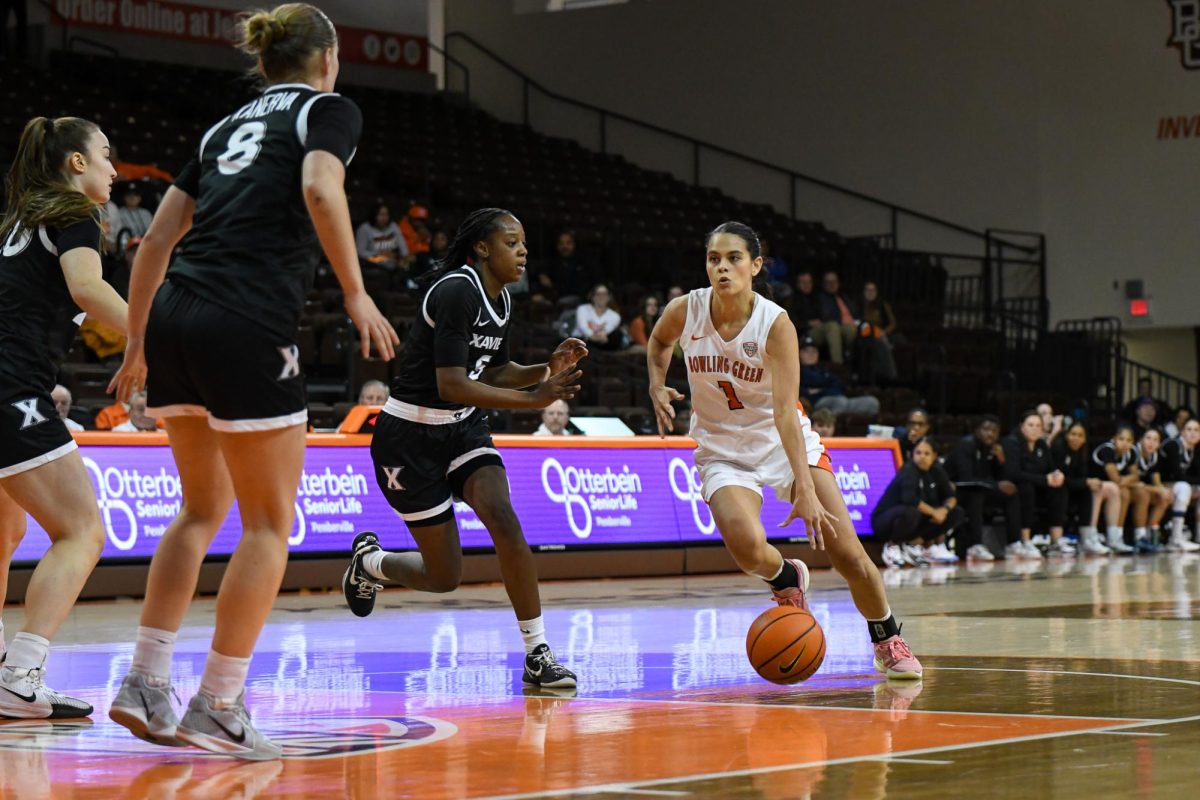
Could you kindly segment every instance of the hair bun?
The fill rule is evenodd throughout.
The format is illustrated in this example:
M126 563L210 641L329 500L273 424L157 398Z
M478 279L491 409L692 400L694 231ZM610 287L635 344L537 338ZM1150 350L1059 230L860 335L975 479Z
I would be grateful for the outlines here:
M278 9L270 11L261 11L253 13L245 22L245 48L255 54L260 56L278 42L284 39L287 34L286 26L276 13Z

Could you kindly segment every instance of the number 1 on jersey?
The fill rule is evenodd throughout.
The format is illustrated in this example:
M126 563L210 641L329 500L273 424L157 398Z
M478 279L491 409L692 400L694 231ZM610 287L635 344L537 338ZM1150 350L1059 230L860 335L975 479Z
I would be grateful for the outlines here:
M718 387L723 391L728 401L728 406L730 410L740 410L744 408L744 405L737 396L733 384L729 381L717 381Z

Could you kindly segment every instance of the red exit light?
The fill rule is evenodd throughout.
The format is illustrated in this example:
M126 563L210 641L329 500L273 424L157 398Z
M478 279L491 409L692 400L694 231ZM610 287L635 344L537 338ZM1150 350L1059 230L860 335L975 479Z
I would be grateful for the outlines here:
M1145 299L1134 299L1129 301L1129 312L1131 317L1145 317L1149 316L1149 302Z

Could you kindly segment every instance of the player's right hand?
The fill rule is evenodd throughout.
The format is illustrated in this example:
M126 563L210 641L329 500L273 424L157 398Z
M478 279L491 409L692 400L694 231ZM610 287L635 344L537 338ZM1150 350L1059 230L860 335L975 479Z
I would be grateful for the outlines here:
M574 398L581 388L576 382L582 375L582 371L571 365L536 386L532 393L536 400L535 407L544 408L559 399L570 400Z
M142 337L130 337L127 341L127 345L122 364L110 382L106 390L110 394L116 391L116 398L118 402L126 403L134 392L142 390L146 383L147 369L144 352L144 341Z
M815 550L826 550L824 538L827 533L833 538L837 538L837 517L822 506L814 490L810 488L808 491L797 490L792 507L788 515L777 527L786 528L794 519L801 519L805 524L810 544Z
M354 295L347 295L345 299L345 309L359 332L361 344L361 353L364 358L369 358L372 343L384 361L391 360L395 355L395 349L400 340L392 325L380 311L369 295L365 291Z
M656 417L659 436L664 438L667 432L673 430L673 423L675 416L675 410L672 404L673 401L683 400L684 396L673 388L665 385L651 388L650 392Z

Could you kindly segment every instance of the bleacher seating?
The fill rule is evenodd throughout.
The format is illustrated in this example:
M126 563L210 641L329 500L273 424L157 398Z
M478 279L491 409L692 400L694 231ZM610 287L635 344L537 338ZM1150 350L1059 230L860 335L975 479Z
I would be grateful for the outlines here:
M942 327L946 272L926 254L884 249L871 239L847 240L818 221L793 220L765 205L739 202L715 188L690 185L669 174L641 169L617 155L599 153L498 120L447 95L406 93L351 86L338 87L361 106L366 122L358 153L348 172L347 187L353 207L363 212L378 197L399 208L410 198L423 198L450 227L468 209L486 204L511 207L524 221L534 260L551 250L556 233L565 226L575 230L581 257L612 285L621 309L631 309L647 288L679 283L688 288L703 281L702 243L705 232L721 220L737 218L771 239L775 254L799 269L839 269L844 290L856 293L866 280L874 280L896 309L906 342L895 347L900 385L870 389L882 400L884 421L897 418L923 398L939 412L965 414L978 410L999 384L996 377L1004 367L1003 344L993 332ZM45 72L22 66L3 88L0 112L0 159L9 162L22 124L33 114L72 114L96 119L127 160L155 163L173 173L183 167L206 128L255 92L252 82L237 73L72 53L54 53ZM328 269L318 270L306 302L299 343L317 420L336 401L350 399L363 379L390 379L394 366L358 355L356 334L342 310L336 282ZM591 357L581 405L623 410L620 415L640 422L647 398L643 357L603 353ZM417 297L373 272L366 285L403 338L416 313ZM541 319L526 314L514 327L513 353L530 360L544 359L558 341ZM80 404L105 403L99 387L106 367L75 362L75 351L63 371ZM682 389L686 377L676 360L668 380ZM865 433L866 420L846 419L846 432Z

